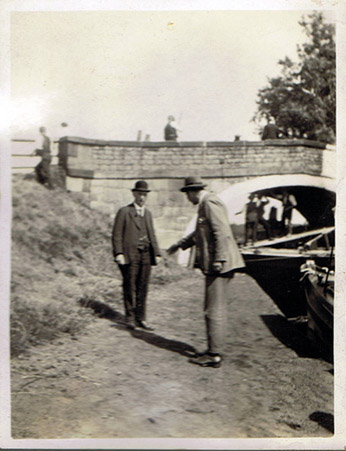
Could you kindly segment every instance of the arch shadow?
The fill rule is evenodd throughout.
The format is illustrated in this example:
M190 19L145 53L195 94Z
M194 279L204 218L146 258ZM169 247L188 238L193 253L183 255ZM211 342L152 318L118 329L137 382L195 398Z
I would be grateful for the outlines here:
M275 337L283 344L294 351L299 357L306 358L314 358L318 359L322 357L320 353L313 347L306 335L307 324L303 322L301 323L289 320L282 315L276 314L278 315L260 315L261 319L273 335Z

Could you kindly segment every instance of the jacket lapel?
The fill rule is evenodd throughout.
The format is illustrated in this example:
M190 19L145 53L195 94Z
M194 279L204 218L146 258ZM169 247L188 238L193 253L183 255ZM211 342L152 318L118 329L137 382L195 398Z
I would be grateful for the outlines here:
M140 229L139 218L137 217L136 210L134 204L131 204L130 207L130 216L134 222L137 228Z
M150 239L151 241L151 227L149 219L149 215L146 207L144 210L144 218L147 230Z

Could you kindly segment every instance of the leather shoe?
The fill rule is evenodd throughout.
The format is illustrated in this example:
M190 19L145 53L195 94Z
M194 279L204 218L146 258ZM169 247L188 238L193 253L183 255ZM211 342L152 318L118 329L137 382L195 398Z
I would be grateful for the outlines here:
M144 321L137 321L137 326L141 328L146 330L151 331L156 330Z
M128 319L125 320L126 327L130 330L135 330L137 327L136 323L132 320Z
M189 362L195 364L199 365L203 367L208 367L219 368L221 365L222 359L220 355L216 355L204 354L198 357L189 359Z

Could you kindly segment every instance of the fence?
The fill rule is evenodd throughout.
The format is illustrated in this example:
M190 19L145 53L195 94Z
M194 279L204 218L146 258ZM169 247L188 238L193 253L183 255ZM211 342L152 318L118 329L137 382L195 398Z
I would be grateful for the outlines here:
M35 140L29 139L11 139L11 163L12 173L29 173L33 171L36 165L40 162L41 158L38 156L33 156L32 153L36 147ZM54 141L52 144L52 165L58 165L58 160L57 156L58 152L58 142Z

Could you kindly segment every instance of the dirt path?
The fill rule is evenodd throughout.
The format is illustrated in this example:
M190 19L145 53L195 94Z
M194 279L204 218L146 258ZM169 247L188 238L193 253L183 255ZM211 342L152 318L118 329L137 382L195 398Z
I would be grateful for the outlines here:
M27 354L12 361L12 433L14 438L53 438L216 437L281 437L326 436L331 434L333 414L333 382L332 365L309 354L305 339L282 316L274 304L247 275L237 274L234 280L234 290L229 308L228 331L224 365L219 369L203 368L190 364L187 357L188 351L206 349L203 314L203 277L197 273L176 283L151 286L149 304L149 318L156 328L154 332L136 331L130 332L121 325L115 312L108 311L109 319L96 316L84 333L76 337L66 336L50 344L34 348Z

